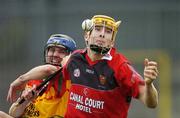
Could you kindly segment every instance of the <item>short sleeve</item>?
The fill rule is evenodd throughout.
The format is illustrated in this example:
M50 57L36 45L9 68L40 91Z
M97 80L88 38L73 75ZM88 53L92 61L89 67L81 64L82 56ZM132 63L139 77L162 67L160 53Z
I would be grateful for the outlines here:
M120 71L121 73L121 78L122 76L121 82L126 89L129 89L125 91L128 91L128 95L129 93L132 97L137 98L138 98L139 94L139 85L144 85L144 81L142 77L130 64L126 63L124 63L121 67Z

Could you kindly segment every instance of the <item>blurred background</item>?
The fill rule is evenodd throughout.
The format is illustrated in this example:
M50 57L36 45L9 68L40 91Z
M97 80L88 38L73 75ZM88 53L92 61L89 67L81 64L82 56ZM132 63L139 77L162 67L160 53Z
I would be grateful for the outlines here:
M143 104L136 100L133 100L129 113L129 118L179 118L180 114L179 110L180 108L180 64L180 54L178 50L180 50L180 0L128 0L124 1L120 0L0 0L0 110L7 112L10 105L6 100L7 93L10 83L20 75L37 65L43 64L43 51L45 43L51 34L56 33L63 33L69 35L75 39L79 48L85 47L82 33L81 24L83 20L91 17L96 14L103 14L111 16L118 20L122 20L122 23L119 29L116 40L116 46L120 52L127 56L139 73L143 74L143 62L146 57L159 63L159 68L160 74L155 84L159 92L159 106L155 109L148 109Z

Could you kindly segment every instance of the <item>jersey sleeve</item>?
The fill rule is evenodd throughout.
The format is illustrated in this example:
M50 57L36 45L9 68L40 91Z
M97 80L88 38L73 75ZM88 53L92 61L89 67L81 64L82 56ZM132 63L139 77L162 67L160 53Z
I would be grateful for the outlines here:
M135 98L138 98L139 94L139 85L143 85L145 84L143 79L141 75L139 74L138 73L130 64L126 63L125 63L120 67L120 71L121 75L120 73L122 79L121 79L120 83L127 88L130 95Z
M34 85L37 86L44 80L31 80L29 81L28 81L25 87L28 88L32 88Z

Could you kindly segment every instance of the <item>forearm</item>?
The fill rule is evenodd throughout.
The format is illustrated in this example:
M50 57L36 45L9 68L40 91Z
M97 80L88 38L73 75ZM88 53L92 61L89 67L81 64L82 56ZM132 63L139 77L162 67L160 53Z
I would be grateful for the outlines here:
M140 86L143 88L140 88L140 97L142 98L140 98L144 103L144 104L150 108L155 108L157 106L158 102L158 94L156 89L153 84L153 81L157 79L158 73L159 73L157 67L157 62L153 61L148 61L150 60L146 59L144 61L145 68L144 69L144 74L145 86Z
M26 82L30 80L43 79L48 76L52 74L58 70L55 66L49 65L41 65L43 66L39 66L32 69L26 73L18 77L19 80L23 82Z
M145 86L145 90L144 94L143 99L144 104L150 108L155 108L157 106L158 102L158 94L156 89L153 84L153 83L149 84L146 84Z
M25 88L26 82L28 82L30 80L44 79L46 77L56 72L59 68L55 67L57 66L49 65L41 65L43 66L39 66L32 69L28 72L20 76L10 84L10 87L8 92L7 101L14 102L14 101L16 97L16 92L19 91L23 90Z

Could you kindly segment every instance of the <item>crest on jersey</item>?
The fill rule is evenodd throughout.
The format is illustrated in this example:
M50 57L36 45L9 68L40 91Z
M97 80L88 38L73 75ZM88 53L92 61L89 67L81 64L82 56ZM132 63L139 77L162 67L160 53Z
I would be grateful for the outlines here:
M80 76L80 72L79 68L77 69L75 69L73 73L75 77L79 77Z
M99 80L101 84L101 85L105 85L106 81L106 77L102 75L99 76Z
M88 93L88 88L84 88L83 92L86 97Z

